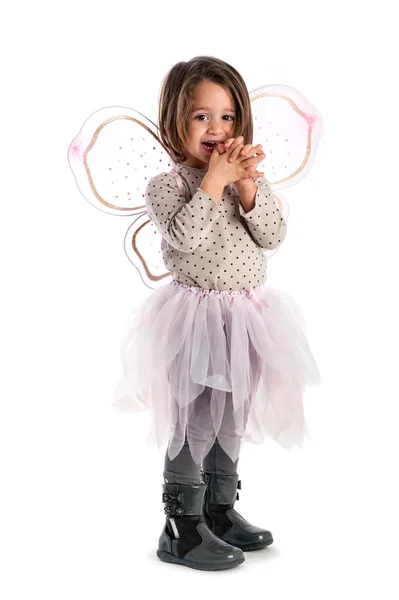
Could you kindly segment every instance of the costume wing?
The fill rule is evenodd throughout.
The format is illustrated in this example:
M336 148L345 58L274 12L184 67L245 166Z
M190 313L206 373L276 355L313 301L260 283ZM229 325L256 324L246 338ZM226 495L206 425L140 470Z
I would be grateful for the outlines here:
M257 166L258 170L264 172L266 178L269 182L280 209L286 221L288 221L289 211L288 203L281 193L276 191L297 183L306 176L313 163L318 143L323 131L323 122L320 114L301 93L291 87L283 85L269 85L250 92L251 105L254 127L254 145L261 143L265 154L265 160ZM264 251L268 258L278 251L278 248Z
M295 184L305 177L314 162L317 146L323 131L323 122L320 114L301 93L291 87L283 85L270 85L253 90L250 94L254 126L254 144L262 143L265 154L265 160L258 165L258 170L264 172L274 192Z
M148 217L144 198L147 182L155 173L172 169L175 165L158 137L156 125L139 112L126 107L106 107L95 112L88 118L70 145L68 153L68 160L82 195L96 208L114 215L136 217L125 235L125 251L129 259L137 269L145 285L152 289L171 281L171 275L165 268L161 253L161 236ZM266 158L257 168L263 172L270 183L282 214L288 220L288 204L278 190L297 183L307 174L313 162L317 145L323 130L321 117L314 107L295 89L281 85L269 85L250 92L254 122L254 143L262 143ZM263 250L270 258L277 250Z
M125 251L129 259L138 270L144 284L153 289L171 280L171 275L165 268L161 254L161 236L148 217L144 198L147 181L157 172L168 171L175 165L157 136L157 127L143 115L132 109L125 107L106 107L95 112L88 118L70 145L68 153L68 160L81 193L93 206L105 212L119 216L136 217L125 235Z

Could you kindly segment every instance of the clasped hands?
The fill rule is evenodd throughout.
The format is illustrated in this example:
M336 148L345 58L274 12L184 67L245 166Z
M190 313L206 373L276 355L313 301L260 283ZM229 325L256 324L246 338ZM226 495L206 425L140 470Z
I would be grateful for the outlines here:
M243 188L247 186L253 186L253 179L263 177L265 173L257 171L257 165L264 160L265 156L261 144L254 146L251 144L243 144L244 140L243 135L236 138L230 138L223 143L217 143L217 150L220 155L227 153L227 158L229 163L236 161L240 163L240 173L241 177L236 180L235 184L237 188Z

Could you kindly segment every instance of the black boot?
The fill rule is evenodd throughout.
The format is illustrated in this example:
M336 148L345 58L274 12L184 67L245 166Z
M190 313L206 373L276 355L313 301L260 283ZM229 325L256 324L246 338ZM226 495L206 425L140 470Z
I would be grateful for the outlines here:
M205 521L213 533L224 541L244 551L253 550L263 548L273 543L273 538L271 532L252 525L241 516L234 508L234 503L239 497L236 489L241 489L241 481L238 481L238 475L225 475L209 473L204 473L206 488L204 503L204 513Z
M162 500L165 504L166 522L164 529L160 537L157 555L163 561L184 565L198 570L215 570L232 568L244 562L245 558L241 550L232 546L221 540L210 531L205 522L202 514L205 486L203 482L199 485L163 484L163 496Z

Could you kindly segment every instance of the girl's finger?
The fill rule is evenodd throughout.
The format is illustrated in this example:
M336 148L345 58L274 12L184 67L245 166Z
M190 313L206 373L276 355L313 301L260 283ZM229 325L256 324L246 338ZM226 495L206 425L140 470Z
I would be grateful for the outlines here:
M244 171L246 173L246 177L249 177L254 179L256 178L260 178L264 177L264 172L257 171L256 169L252 168L248 168L244 169Z
M226 151L226 149L224 143L220 143L216 144L217 149L220 155L225 153Z
M235 145L240 144L244 145L244 137L241 135L236 138L235 137L234 143Z
M253 179L262 178L264 177L264 172L254 171L254 172L248 169L244 169L244 171L242 177L243 178L249 178Z
M241 151L238 159L241 163L242 162L251 158L257 158L254 155L260 156L259 163L262 159L263 161L264 153L261 151L262 145L260 144L254 147L250 144L248 144L244 146L244 147Z
M246 146L244 147L241 153L242 155L244 152L244 151L248 145L248 151L247 149L245 152L246 156L248 154L251 156L258 154L262 151L262 144L258 144L258 145L254 147L250 144L249 144Z
M252 145L250 144L246 144L241 151L240 156L243 156L247 155L249 151L252 147Z
M241 144L235 148L234 149L232 152L229 157L229 162L233 162L234 161L240 156L240 152L243 146Z
M235 139L236 138L230 138L224 142L224 145L226 149L229 148Z
M256 165L263 161L265 157L265 155L263 152L254 157L247 158L242 161L243 166L246 168L251 166Z
M230 154L238 147L242 148L243 146L244 139L243 136L236 137L229 147L230 153ZM239 153L240 149L238 152Z
M235 139L230 148L231 150L229 158L229 161L232 162L239 156L241 151L244 146L244 137L241 135Z

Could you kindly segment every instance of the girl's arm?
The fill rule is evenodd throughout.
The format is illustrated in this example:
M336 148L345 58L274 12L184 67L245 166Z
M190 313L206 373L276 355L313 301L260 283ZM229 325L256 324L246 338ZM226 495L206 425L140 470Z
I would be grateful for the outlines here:
M255 207L256 201L256 197L258 189L257 185L252 181L249 184L241 185L239 181L234 184L240 196L240 201L243 208L246 213L250 211Z
M207 173L203 179L201 183L200 189L208 195L218 204L220 204L221 198L223 194L224 188L223 184L220 183L220 179L214 177L211 173Z
M272 250L279 246L285 238L287 231L287 224L280 211L274 198L269 182L264 177L257 182L257 185L254 181L255 190L252 186L246 186L241 189L237 185L241 201L239 206L240 216L244 218L253 239L262 248Z
M213 225L222 213L219 206L206 191L199 188L189 202L185 197L179 195L177 183L172 174L162 173L150 180L146 188L145 201L149 217L167 243L177 250L188 253L194 250L209 233Z

